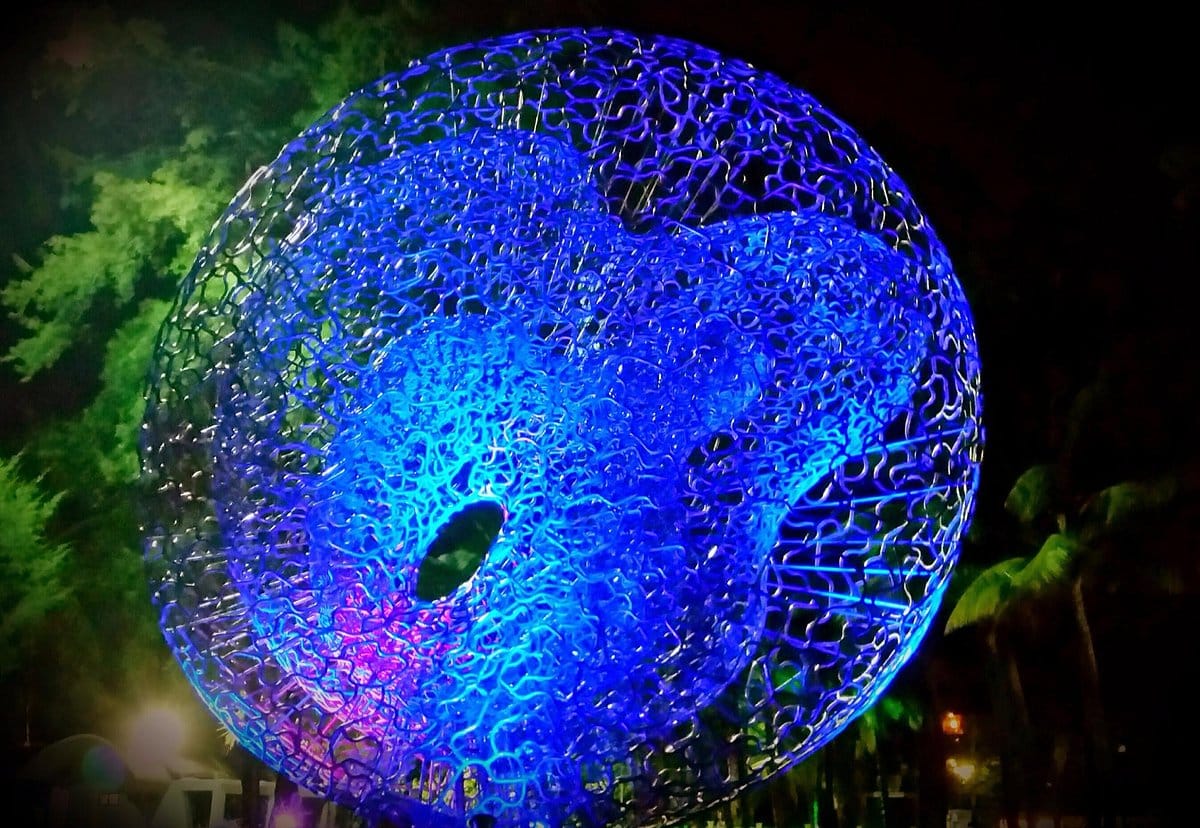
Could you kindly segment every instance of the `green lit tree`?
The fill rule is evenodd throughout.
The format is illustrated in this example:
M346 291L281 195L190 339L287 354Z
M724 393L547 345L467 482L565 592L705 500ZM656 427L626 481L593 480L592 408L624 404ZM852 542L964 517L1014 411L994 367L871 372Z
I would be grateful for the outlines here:
M21 468L38 470L40 487L22 477L15 459L0 467L0 589L0 670L23 673L22 691L47 711L35 725L36 737L46 741L79 729L110 729L137 700L160 694L188 694L159 633L141 565L141 533L135 508L139 473L137 446L147 369L159 325L214 221L245 179L315 116L348 93L429 48L417 6L401 3L364 11L345 4L321 21L244 16L220 19L196 12L150 20L80 6L28 73L28 85L6 102L6 124L37 124L36 139L21 133L22 159L42 189L42 201L56 206L8 237L19 240L50 226L42 243L2 252L0 305L15 324L0 367L15 374L31 402L21 429L5 439L21 449ZM38 669L22 669L21 652L38 659Z
M22 697L19 712L27 718L33 697L36 646L51 615L66 604L71 598L63 569L67 551L64 545L51 542L47 536L46 527L60 498L46 496L38 484L23 477L18 467L19 457L0 461L0 681L16 685Z

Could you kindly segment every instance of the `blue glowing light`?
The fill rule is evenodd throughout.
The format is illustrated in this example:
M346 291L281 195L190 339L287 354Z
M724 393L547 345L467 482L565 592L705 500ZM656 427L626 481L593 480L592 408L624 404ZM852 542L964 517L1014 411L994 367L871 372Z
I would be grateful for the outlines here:
M602 30L524 33L436 54L350 97L283 150L234 200L201 253L160 338L144 434L149 557L164 633L205 702L250 750L309 789L370 812L451 825L486 812L505 825L668 821L732 795L805 757L867 707L916 648L940 601L971 506L981 448L978 363L968 309L942 249L899 180L859 138L806 95L767 74L689 43ZM448 529L485 512L497 523L482 558L443 594L418 594L418 580Z

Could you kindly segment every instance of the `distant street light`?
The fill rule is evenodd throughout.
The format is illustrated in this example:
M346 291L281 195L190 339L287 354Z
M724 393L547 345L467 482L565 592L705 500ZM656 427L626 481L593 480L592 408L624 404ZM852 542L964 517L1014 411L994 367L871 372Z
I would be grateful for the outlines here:
M185 724L177 711L167 706L154 706L141 711L129 722L126 732L126 757L132 771L137 777L167 779L171 777L171 769L181 766L181 754L186 741L187 733Z
M968 784L976 775L978 768L974 760L963 757L952 757L946 760L947 769L951 775L955 777L964 785Z
M964 734L964 725L963 716L956 712L948 711L942 715L941 723L943 734L950 736L959 737Z
M293 812L288 812L279 814L274 821L275 828L299 828L300 821L297 815Z

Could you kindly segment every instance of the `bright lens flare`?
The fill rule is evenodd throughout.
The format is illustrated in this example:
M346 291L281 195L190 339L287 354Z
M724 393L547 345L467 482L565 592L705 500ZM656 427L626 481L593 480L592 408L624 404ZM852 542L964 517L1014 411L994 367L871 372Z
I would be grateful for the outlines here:
M126 728L125 740L127 758L134 775L147 778L164 778L169 776L169 768L178 764L187 736L187 728L182 718L176 710L164 705L159 705L143 710L131 719Z

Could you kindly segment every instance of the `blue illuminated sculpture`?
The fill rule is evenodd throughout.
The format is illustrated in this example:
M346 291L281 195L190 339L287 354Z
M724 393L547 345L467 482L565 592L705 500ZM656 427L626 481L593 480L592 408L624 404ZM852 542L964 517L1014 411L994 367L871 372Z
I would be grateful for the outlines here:
M779 78L687 42L595 30L532 32L442 51L347 98L252 177L216 226L160 335L144 432L149 562L164 633L203 700L248 749L307 788L365 811L416 824L462 825L478 814L509 824L666 823L736 794L803 758L867 708L913 652L938 607L971 507L981 449L979 370L970 314L945 252L899 179L849 128Z

